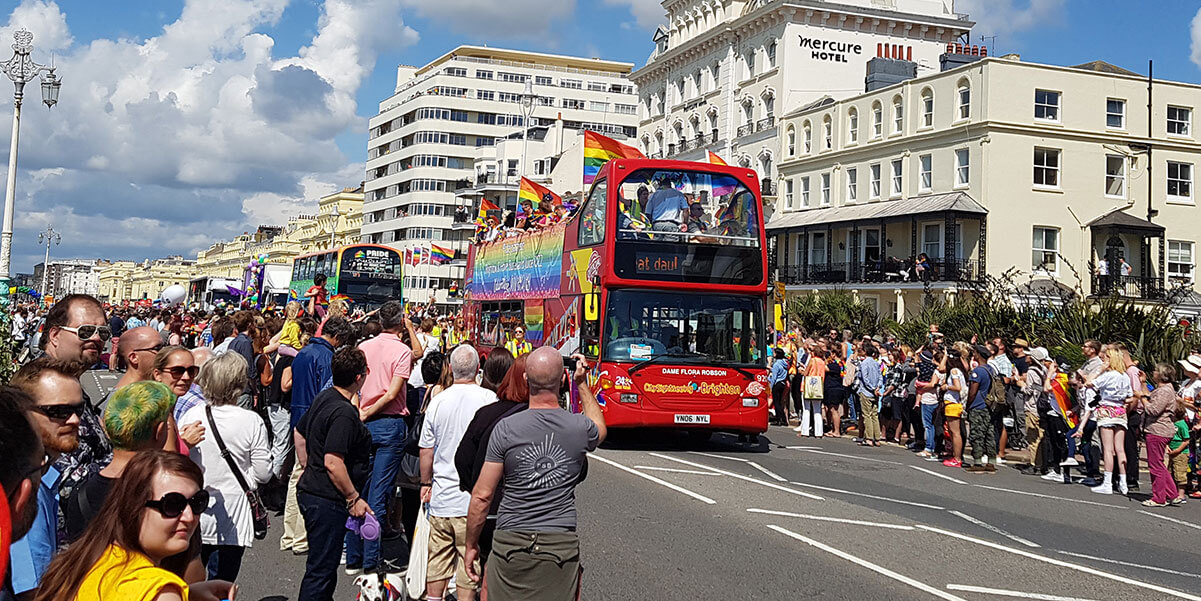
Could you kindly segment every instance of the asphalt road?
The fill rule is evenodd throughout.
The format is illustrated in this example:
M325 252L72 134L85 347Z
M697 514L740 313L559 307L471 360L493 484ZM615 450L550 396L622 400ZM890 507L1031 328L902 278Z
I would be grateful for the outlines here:
M1195 500L1183 507L1145 509L1139 502L1147 496L1096 495L1082 486L1044 481L1004 467L996 475L974 474L925 461L898 447L862 448L845 439L799 439L789 430L774 427L757 447L737 444L734 437L719 435L706 445L690 446L684 437L666 433L618 437L592 456L588 480L578 489L586 598L612 600L744 598L793 600L932 599L977 601L1027 598L1049 601L1201 600L1201 502ZM272 533L245 556L239 600L294 599L303 570L303 558L277 551L278 526L273 524ZM342 577L337 599L355 599L349 577ZM1149 491L1149 477L1144 474L1143 491Z

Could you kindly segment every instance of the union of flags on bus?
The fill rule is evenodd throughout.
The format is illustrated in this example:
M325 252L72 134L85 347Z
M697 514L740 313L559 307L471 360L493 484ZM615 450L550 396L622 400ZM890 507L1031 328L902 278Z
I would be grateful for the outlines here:
M612 159L619 158L645 158L642 152L631 146L619 142L610 138L589 130L584 131L583 180L584 185L592 184L602 165Z

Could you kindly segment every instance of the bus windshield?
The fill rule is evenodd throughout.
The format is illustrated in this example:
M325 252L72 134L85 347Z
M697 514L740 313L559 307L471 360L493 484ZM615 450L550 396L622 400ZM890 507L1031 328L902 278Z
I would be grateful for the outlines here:
M763 299L758 297L709 294L684 294L648 290L618 289L609 293L604 332L603 360L642 362L665 354L687 363L689 355L710 364L730 364L762 367L764 359Z
M731 175L701 171L640 169L625 177L618 190L618 240L643 240L665 243L716 244L759 247L758 226L759 203L754 194L739 180Z
M341 262L338 274L337 292L348 296L357 302L373 305L379 305L390 300L401 298L402 288L401 258L398 252L392 249L373 247L352 247L344 247L341 252Z
M764 277L758 197L739 180L729 174L700 171L649 169L634 170L618 187L614 262L613 269L618 278L707 284L760 285Z

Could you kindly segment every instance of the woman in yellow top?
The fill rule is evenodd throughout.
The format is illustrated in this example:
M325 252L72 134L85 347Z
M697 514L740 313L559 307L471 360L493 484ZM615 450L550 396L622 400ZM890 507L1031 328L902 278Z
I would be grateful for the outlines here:
M209 496L203 487L203 473L187 456L159 451L137 453L114 484L99 512L79 540L52 561L42 579L36 601L187 601L190 587L181 576L189 559L191 540L199 522L199 516L208 507ZM214 581L192 585L220 598L229 598L232 585Z
M530 353L533 349L532 344L525 339L525 332L523 327L518 326L513 329L512 336L505 344L505 348L512 354L514 358Z

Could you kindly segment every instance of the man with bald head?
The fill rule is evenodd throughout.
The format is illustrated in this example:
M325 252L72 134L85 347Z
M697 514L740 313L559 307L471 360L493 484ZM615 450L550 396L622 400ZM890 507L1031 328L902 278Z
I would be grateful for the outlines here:
M468 518L466 565L472 578L478 578L475 561L479 554L479 538L494 495L503 479L503 494L498 508L496 529L486 575L489 597L501 600L541 598L578 599L579 577L579 541L576 531L575 489L586 473L586 455L603 441L607 432L603 414L587 382L588 367L583 355L574 355L573 380L581 401L582 414L574 414L559 408L559 393L564 375L564 360L557 349L543 346L528 355L525 375L529 389L529 409L503 418L494 426L483 467L472 493Z
M154 328L147 326L142 326L126 330L120 339L117 351L126 364L126 371L118 382L116 388L120 388L135 382L153 380L153 365L156 354L164 347L161 336Z

